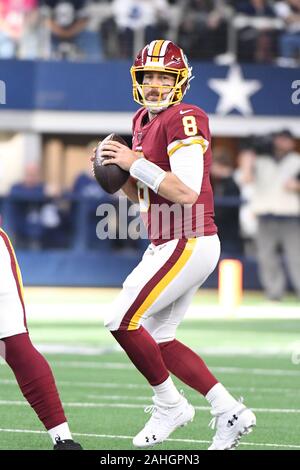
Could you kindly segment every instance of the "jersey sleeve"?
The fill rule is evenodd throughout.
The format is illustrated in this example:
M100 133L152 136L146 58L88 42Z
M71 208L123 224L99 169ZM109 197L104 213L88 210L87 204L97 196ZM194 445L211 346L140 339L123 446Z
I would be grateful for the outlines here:
M140 110L139 110L137 111L136 111L132 119L132 135L134 135L135 128L138 117L140 113Z
M209 145L208 117L197 108L191 108L190 110L182 109L178 109L171 117L167 126L167 152L170 157L179 149L193 145L201 145L204 155Z

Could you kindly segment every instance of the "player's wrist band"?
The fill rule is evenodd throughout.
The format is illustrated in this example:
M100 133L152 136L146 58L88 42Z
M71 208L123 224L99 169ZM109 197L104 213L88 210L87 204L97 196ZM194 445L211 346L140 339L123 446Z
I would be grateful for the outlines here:
M143 183L151 189L157 194L159 186L166 175L166 171L162 170L160 167L144 158L139 158L131 165L130 170L130 175Z

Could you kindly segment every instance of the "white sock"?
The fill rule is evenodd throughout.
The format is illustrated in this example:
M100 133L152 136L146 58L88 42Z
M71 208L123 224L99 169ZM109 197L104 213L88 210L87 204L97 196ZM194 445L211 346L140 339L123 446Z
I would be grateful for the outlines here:
M53 442L53 444L57 444L57 440L72 440L72 436L67 422L65 422L49 430L48 431Z
M177 389L174 384L170 376L169 376L167 380L162 383L162 384L155 386L152 387L155 394L155 396L160 402L171 405L177 403L182 397L182 396Z
M212 407L212 412L219 414L228 411L234 407L238 403L236 399L231 395L221 383L218 383L212 387L205 397L208 401Z

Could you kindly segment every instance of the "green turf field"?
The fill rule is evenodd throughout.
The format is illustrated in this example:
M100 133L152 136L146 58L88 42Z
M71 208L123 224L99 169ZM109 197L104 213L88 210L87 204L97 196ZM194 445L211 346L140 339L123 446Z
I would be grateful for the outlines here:
M239 450L253 449L291 450L300 448L300 319L218 319L186 320L177 332L179 338L200 352L219 379L237 397L243 396L246 403L253 408L257 416L257 426L253 433L244 438ZM117 349L111 336L102 326L101 322L85 321L84 314L81 320L62 319L59 323L43 319L30 321L30 329L33 340L44 351L53 368L73 433L86 449L110 450L115 449L132 449L131 438L141 429L147 418L143 408L151 403L151 390L143 378L132 366L124 354ZM50 440L32 411L23 399L8 367L2 363L0 369L0 449L51 449ZM207 426L211 418L207 403L200 395L180 384L186 395L196 408L196 416L193 423L175 432L168 441L156 449L199 450L207 448L213 433ZM81 304L88 310L89 302L84 299ZM286 306L297 303L292 299L288 299ZM111 294L104 293L110 300ZM36 301L31 297L29 304ZM215 303L215 297L209 300Z

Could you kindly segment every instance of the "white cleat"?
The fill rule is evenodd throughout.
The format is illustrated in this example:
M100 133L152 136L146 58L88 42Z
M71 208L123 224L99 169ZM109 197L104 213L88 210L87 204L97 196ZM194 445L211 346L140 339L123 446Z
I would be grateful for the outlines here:
M235 407L228 412L223 413L214 417L210 424L213 430L216 426L216 432L211 445L207 450L233 450L238 446L241 437L252 432L252 428L256 425L256 417L252 411L239 402Z
M153 413L151 417L142 430L134 437L133 442L134 446L139 447L149 447L161 443L167 439L173 431L174 431L179 427L186 425L193 420L195 413L194 407L183 397L180 400L178 404L172 406L163 404L154 397L153 398L154 405L145 408L145 412Z

